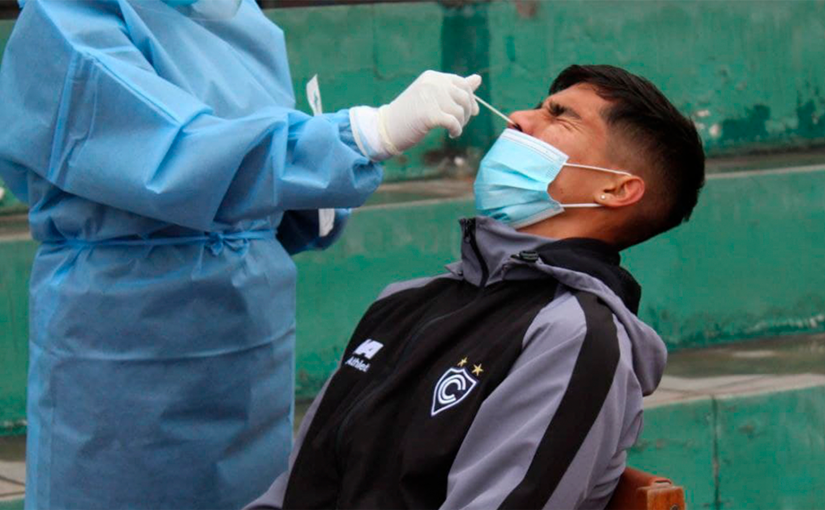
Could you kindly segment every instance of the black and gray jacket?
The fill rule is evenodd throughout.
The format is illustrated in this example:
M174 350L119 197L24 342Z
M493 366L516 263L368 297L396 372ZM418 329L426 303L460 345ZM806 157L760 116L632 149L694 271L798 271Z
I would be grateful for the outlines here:
M625 466L625 450L635 442L642 424L642 396L654 391L665 367L666 348L655 332L636 317L640 294L638 283L619 265L619 254L606 244L592 239L550 240L517 232L489 218L463 220L462 260L448 267L449 274L390 285L364 315L351 338L340 364L306 414L287 470L250 508L559 508L604 508Z

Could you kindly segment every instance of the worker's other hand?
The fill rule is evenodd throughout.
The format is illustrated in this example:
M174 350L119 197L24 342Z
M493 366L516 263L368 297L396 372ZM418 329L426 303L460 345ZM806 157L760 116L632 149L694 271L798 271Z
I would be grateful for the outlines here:
M472 75L466 78L455 75L426 70L402 93L392 102L379 108L379 132L386 151L393 155L397 155L420 142L431 129L442 127L448 130L452 139L460 136L464 127L473 115L478 115L479 109L473 93L480 85L482 80L479 75Z

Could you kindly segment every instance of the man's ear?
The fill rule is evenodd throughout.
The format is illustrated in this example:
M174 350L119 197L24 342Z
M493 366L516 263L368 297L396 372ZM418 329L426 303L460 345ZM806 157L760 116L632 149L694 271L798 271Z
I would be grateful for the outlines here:
M634 175L620 175L612 179L598 190L594 199L595 202L605 207L616 208L632 205L640 201L644 195L645 191L645 182L641 177Z

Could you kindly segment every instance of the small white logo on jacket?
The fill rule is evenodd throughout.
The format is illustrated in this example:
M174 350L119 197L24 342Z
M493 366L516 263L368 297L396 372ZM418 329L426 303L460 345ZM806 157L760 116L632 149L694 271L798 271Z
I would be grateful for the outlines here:
M431 416L434 416L440 412L445 410L458 404L469 394L476 385L478 381L469 374L465 368L449 368L441 377L435 386L431 412Z
M353 354L344 364L354 368L362 372L366 372L370 368L370 364L359 358L360 357L370 360L382 349L383 344L371 339L367 339L357 347Z
M364 357L368 359L372 359L383 346L381 343L371 339L367 339L354 351L354 355L359 355Z

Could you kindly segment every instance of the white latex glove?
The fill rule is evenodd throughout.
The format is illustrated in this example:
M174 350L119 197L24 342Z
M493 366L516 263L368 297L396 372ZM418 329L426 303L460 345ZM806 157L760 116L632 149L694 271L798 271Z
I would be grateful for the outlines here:
M479 108L472 94L481 83L481 76L475 75L465 78L456 75L427 71L421 75L400 95L388 105L382 106L379 110L379 131L385 147L389 152L397 155L420 142L429 131L437 127L445 127L453 138L460 136L464 127L472 116L478 114Z
M480 109L472 93L480 86L482 80L479 75L472 75L466 78L457 75L430 71L426 71L392 102L377 109L364 107L352 108L351 115L356 141L366 155L375 160L381 160L399 154L420 142L433 128L445 127L453 138L460 136L464 127L473 115L477 115Z

